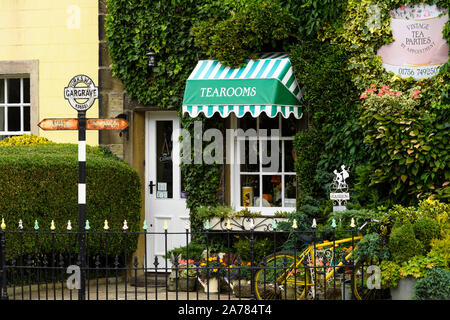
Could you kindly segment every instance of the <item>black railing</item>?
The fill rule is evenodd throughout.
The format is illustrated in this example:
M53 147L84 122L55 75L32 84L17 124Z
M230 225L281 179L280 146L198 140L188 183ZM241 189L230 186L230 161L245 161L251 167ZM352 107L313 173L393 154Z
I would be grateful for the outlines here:
M10 230L6 228L0 231L0 268L0 299L19 300L235 300L334 299L385 298L383 291L371 284L377 281L376 274L368 272L372 263L356 261L351 253L359 240L358 229L339 231L334 228L324 231L299 231L295 228L286 232L269 227L262 230L233 230L229 223L224 230L215 230L171 232L167 229L160 232L133 232L126 230L115 232L106 229L101 232L85 230L86 254L84 265L78 251L78 232L40 231ZM182 238L184 246L175 256L169 251L175 238L179 242ZM129 243L136 243L141 240L142 253L130 251ZM235 247L237 238L248 239L248 246ZM201 250L188 246L192 239L202 244ZM162 252L155 252L154 246L156 240L163 248ZM80 283L80 279L86 279L84 286ZM343 237L349 241L339 243Z

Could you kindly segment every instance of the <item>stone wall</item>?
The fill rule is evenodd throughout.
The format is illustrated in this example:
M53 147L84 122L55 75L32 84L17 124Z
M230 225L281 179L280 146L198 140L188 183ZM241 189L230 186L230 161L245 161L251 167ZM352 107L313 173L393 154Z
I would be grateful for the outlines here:
M99 77L98 81L100 89L99 94L99 118L114 118L120 114L124 114L124 96L125 94L124 87L120 80L113 76L112 73L111 59L109 55L104 25L105 18L107 13L106 8L106 0L99 0L99 8L98 12L99 26ZM106 147L120 158L124 160L124 143L126 140L126 134L119 135L119 132L115 131L104 130L99 132L99 144Z

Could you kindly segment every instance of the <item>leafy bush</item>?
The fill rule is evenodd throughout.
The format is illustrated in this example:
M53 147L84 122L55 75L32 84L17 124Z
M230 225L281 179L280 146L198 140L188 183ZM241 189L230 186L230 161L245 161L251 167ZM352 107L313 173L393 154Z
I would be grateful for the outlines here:
M424 253L424 247L422 243L415 238L414 230L412 224L408 222L400 226L394 226L390 235L389 242L389 249L392 254L393 260L399 263L406 261L415 256L420 255Z
M427 217L420 217L413 223L413 228L415 236L424 246L427 252L430 248L431 239L440 237L440 230L439 225L437 221L431 218Z
M263 259L266 256L274 252L275 251L273 242L268 238L259 238L254 241L254 262L257 263ZM240 256L243 261L251 262L251 249L249 244L250 240L248 237L241 237L238 241L234 243L233 247L236 255Z
M206 248L204 244L191 241L187 246L183 246L175 248L167 252L167 258L170 258L173 253L174 257L179 257L180 259L189 260L194 260L201 257L203 252Z
M0 168L2 172L0 179L0 211L5 220L8 230L16 230L19 220L23 222L24 231L32 231L37 220L40 232L50 232L50 226L53 219L56 227L55 232L65 231L69 219L74 230L77 230L78 210L78 192L77 188L78 174L78 152L77 145L65 144L43 144L34 146L0 146ZM126 245L128 252L133 252L137 245L137 236L131 235L116 234L112 232L122 231L123 223L126 219L130 232L139 231L141 200L140 180L137 172L124 162L101 148L87 146L86 176L87 189L86 204L86 216L92 231L103 231L104 221L108 220L110 228L108 254L120 254ZM7 244L8 254L32 254L39 249L44 253L51 252L53 248L58 252L66 252L71 248L73 253L77 252L76 242L70 242L68 236L56 234L54 246L51 241L51 236L43 234L37 242L33 234L24 232L22 236L18 234L8 234ZM104 236L97 234L89 234L89 254L106 254Z
M53 144L55 143L49 140L49 139L32 134L24 134L24 135L9 137L11 138L6 138L0 141L0 146L18 146L28 145L49 144Z
M277 3L264 0L253 0L246 3L238 8L237 12L232 11L230 16L226 20L211 19L203 21L192 29L195 39L195 43L212 59L218 60L224 65L235 68L243 65L246 59L254 57L261 51L282 51L282 41L289 38L293 34L294 26L294 21L290 11L282 7Z
M389 259L390 255L388 248L386 248L380 238L379 233L371 233L365 235L362 240L358 242L357 248L355 249L354 254L354 258L362 261L375 259L379 261L385 260Z
M434 268L429 271L428 276L427 276L418 280L415 285L415 299L420 300L450 300L450 270L444 270L441 268Z

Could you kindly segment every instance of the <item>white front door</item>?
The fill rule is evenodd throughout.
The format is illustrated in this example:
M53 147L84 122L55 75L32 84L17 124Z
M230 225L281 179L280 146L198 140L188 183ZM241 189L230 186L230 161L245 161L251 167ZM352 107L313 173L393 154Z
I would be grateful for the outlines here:
M146 206L145 211L149 234L147 238L147 267L153 272L155 257L158 257L158 271L164 272L166 267L171 268L170 257L165 258L166 252L176 247L185 246L190 239L186 240L185 227L189 220L189 211L186 206L185 194L181 183L182 179L180 165L180 147L179 136L180 120L176 112L146 112ZM167 227L167 237L164 235L166 225Z

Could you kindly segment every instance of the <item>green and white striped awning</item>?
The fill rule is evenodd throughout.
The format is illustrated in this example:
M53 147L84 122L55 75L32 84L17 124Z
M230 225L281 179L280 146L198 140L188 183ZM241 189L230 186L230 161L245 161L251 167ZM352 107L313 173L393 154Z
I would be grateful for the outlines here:
M302 117L302 91L295 78L292 66L287 55L283 53L273 53L262 55L258 60L249 60L244 68L236 68L224 67L216 60L200 60L187 80L183 103L183 114L187 112L190 117L196 117L202 112L207 118L212 117L215 113L219 113L221 117L226 117L233 113L240 118L249 112L253 117L257 117L263 112L268 116L272 118L280 114L287 119L291 114L298 119Z

